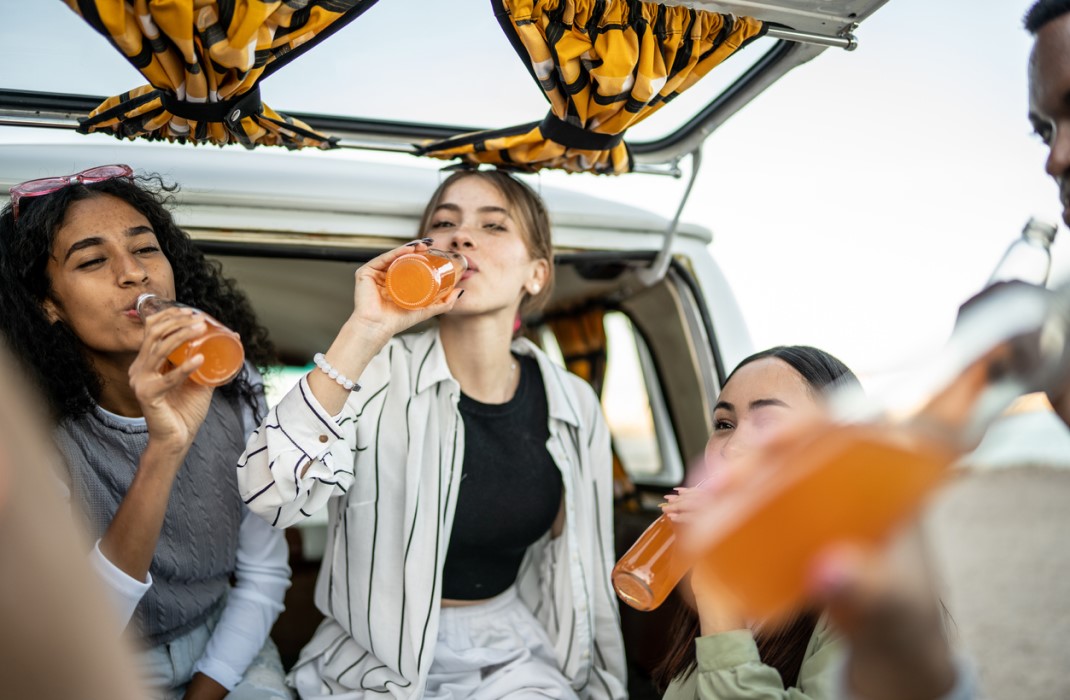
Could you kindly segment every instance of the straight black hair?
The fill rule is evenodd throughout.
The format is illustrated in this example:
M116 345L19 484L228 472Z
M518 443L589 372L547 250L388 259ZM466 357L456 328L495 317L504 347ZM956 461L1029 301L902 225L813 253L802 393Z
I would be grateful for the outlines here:
M842 387L861 387L857 377L843 362L825 351L809 346L778 346L752 354L741 361L725 381L726 386L740 368L762 359L775 358L787 363L804 379L815 394ZM804 656L819 617L818 611L806 610L775 628L763 630L755 635L761 661L777 670L786 689L796 685ZM695 611L687 606L680 606L673 626L676 631L668 653L653 673L653 680L662 693L676 677L686 678L697 668L695 641L701 634L699 619Z

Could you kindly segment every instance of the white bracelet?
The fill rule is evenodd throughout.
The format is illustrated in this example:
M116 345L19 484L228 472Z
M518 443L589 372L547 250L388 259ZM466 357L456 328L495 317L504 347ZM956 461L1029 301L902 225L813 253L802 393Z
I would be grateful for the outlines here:
M348 391L359 391L361 388L360 384L349 379L343 375L327 361L323 353L317 353L313 359L316 366L342 387Z

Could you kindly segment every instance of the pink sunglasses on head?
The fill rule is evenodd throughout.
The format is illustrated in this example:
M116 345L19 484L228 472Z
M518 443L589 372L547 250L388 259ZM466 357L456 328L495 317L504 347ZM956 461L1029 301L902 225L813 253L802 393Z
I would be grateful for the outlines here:
M10 188L10 197L12 205L14 220L17 221L19 212L19 203L22 198L48 195L74 183L84 184L93 184L116 178L133 176L133 170L126 164L114 164L93 167L71 175L36 179L17 184Z

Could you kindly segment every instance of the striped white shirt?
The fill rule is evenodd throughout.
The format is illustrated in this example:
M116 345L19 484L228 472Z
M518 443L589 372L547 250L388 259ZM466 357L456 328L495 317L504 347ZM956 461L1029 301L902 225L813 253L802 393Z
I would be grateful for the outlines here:
M421 697L438 633L442 572L456 506L464 448L464 427L457 405L461 389L449 371L437 331L393 338L359 377L364 389L353 393L338 416L327 415L303 380L275 407L249 441L238 466L239 489L248 506L277 527L286 527L326 506L328 510L328 538L316 591L316 604L327 617L304 650L292 674L302 698ZM560 668L582 698L626 698L626 672L618 611L609 576L613 564L612 469L609 436L596 395L585 382L557 366L527 340L517 340L512 350L536 357L547 392L549 439L546 448L562 473L567 521L562 535L552 540L549 533L529 548L517 578L518 593L550 635ZM502 499L523 498L523 494L503 493Z

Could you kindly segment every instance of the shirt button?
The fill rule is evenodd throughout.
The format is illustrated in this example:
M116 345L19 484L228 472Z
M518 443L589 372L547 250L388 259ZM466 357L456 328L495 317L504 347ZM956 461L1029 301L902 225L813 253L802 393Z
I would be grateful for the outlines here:
M328 436L324 435L320 435L318 440L322 443L326 443L329 439Z
M586 651L582 652L581 657L584 660L588 660L590 657L590 653L589 651Z

